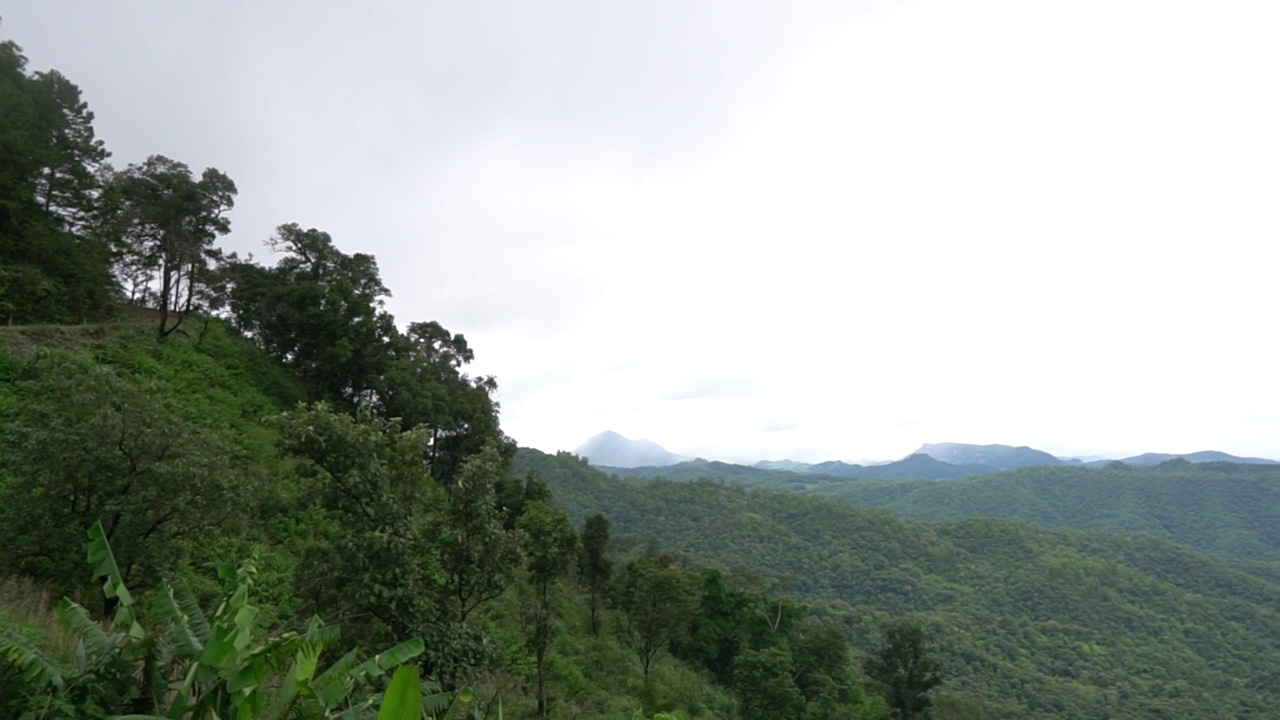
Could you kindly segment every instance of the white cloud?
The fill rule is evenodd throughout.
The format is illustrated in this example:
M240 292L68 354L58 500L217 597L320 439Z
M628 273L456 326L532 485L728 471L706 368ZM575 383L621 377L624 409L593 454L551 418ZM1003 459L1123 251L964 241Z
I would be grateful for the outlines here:
M34 67L58 66L85 89L103 134L123 161L163 151L196 165L217 164L241 183L235 244L251 249L280 221L323 227L346 249L377 254L401 320L434 318L467 335L478 353L477 371L498 375L506 429L520 441L546 449L571 448L602 428L653 439L682 454L729 458L853 459L900 456L927 441L1005 442L1081 454L1215 449L1280 457L1278 419L1256 413L1280 400L1274 375L1273 285L1280 190L1279 8L1264 2L916 2L891 3L548 5L535 13L518 4L356 6L239 5L221 13L140 2L126 24L89 1L72 14L34 1L6 10L4 32L28 48Z

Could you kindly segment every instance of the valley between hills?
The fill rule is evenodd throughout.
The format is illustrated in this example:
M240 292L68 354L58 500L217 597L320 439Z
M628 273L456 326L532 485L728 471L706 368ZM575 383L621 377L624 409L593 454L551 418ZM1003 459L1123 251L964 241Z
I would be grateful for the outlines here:
M908 616L939 633L947 667L968 687L981 687L991 717L1265 717L1270 711L1249 702L1225 708L1214 700L1241 688L1275 687L1280 677L1280 486L1280 467L1234 463L1169 463L1146 467L1026 467L953 481L851 479L711 463L687 463L611 475L570 453L552 455L524 449L516 465L547 478L558 500L575 515L600 507L637 543L674 548L692 566L724 566L777 579L814 604L815 612L843 623L852 636L870 639L877 618Z
M160 155L115 168L77 85L56 70L32 71L16 42L0 41L0 599L0 718L303 720L539 719L760 720L1275 718L1280 678L1280 464L1209 452L1100 461L1057 458L1030 448L940 444L887 464L769 462L748 466L675 456L657 445L606 434L578 452L542 453L507 435L498 401L499 378L471 374L476 354L466 337L431 319L392 317L377 259L350 239L285 220L270 236L271 265L223 246L239 189L227 174Z

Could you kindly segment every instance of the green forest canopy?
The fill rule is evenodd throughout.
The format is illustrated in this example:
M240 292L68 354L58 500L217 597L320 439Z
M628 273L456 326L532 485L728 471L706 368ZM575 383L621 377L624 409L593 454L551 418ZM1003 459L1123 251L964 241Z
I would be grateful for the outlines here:
M1100 468L1031 466L954 480L871 480L778 470L699 460L667 467L601 468L617 476L688 481L710 479L747 487L846 499L859 506L884 508L914 520L954 520L975 517L1016 517L1044 527L1149 533L1211 553L1245 559L1280 561L1280 466L1221 462L1191 463L1175 459L1152 467L1113 463Z
M610 478L574 456L521 449L516 466L538 472L573 516L602 510L620 533L676 550L690 563L757 572L785 582L821 613L846 623L856 646L865 647L888 619L910 617L937 633L951 679L960 686L982 688L991 713L1004 717L1263 717L1268 711L1258 692L1277 683L1280 659L1274 652L1280 634L1280 565L1218 558L1151 536L1040 529L1014 519L976 519L940 524L905 521L881 510L867 510L812 495L754 491L715 482L628 481Z
M429 320L398 325L383 307L388 293L372 255L344 253L324 231L286 222L269 241L282 259L268 267L221 250L238 190L228 175L157 155L119 170L111 166L77 88L57 73L29 73L18 45L0 43L0 139L5 155L0 193L0 488L0 715L100 717L134 714L186 717L212 710L222 717L367 716L377 711L388 658L413 662L441 692L422 703L428 714L624 717L673 710L689 715L758 717L739 702L746 687L734 664L743 653L764 653L791 711L819 717L885 717L885 705L864 695L843 635L839 652L813 655L809 638L817 622L797 609L789 626L762 632L763 618L709 604L701 576L654 553L614 558L605 518L593 519L588 544L538 479L509 473L515 445L499 428L494 379L467 374L473 355L465 338ZM743 609L757 596L732 577L712 585ZM344 660L391 647L368 673ZM701 618L700 635L716 652L691 644L688 633ZM285 648L296 648L295 669L281 674ZM670 618L655 636L650 611ZM85 564L86 530L92 527L91 564ZM680 594L643 595L657 586Z
M1274 649L1280 641L1280 571L1275 563L1215 558L1152 537L1044 530L1006 519L923 524L814 496L746 491L712 483L636 483L607 478L571 456L519 451L500 428L494 378L468 375L473 354L464 337L428 320L398 324L383 307L388 292L372 255L344 253L324 231L284 222L269 241L283 259L269 267L221 250L238 190L229 175L156 155L121 169L112 167L76 85L55 71L30 72L18 45L0 42L0 313L0 647L0 712L94 717L146 713L180 717L217 704L222 717L266 717L281 707L230 702L237 689L266 688L280 668L233 660L232 649L294 647L299 666L338 668L353 683L328 699L294 670L302 715L327 707L365 718L376 711L386 673L356 674L343 660L391 647L396 662L413 662L439 689L429 714L627 718L672 710L694 718L881 718L927 706L938 717L1266 717L1280 676ZM890 676L860 671L897 652L887 629L920 629L913 652L944 661L941 688L917 698L895 694ZM1275 538L1260 531L1233 540L1245 514L1234 498L1208 520L1175 519L1167 525L1264 561ZM924 485L880 495L905 502ZM1182 513L1170 489L1167 514Z

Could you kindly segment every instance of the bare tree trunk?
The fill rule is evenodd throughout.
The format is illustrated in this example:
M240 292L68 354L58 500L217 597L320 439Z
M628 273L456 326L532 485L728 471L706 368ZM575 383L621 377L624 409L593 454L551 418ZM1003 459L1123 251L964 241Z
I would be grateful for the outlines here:
M163 340L170 332L167 328L169 309L168 307L171 290L171 284L172 278L166 262L161 268L161 287L157 305L160 318L159 322L158 339Z

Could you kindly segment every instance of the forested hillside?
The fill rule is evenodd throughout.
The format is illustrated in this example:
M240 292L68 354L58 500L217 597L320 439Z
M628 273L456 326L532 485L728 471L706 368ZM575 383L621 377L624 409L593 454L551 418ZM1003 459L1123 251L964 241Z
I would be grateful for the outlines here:
M909 519L936 520L1011 517L1046 527L1151 534L1210 553L1244 559L1280 561L1280 470L1273 465L1217 462L1193 463L1177 459L1154 466L1133 466L1116 462L1100 468L1032 466L946 481L853 479L811 472L800 473L701 460L666 467L598 468L621 477L658 478L681 481L714 480L749 488L805 493L844 499L860 506L883 508Z
M920 621L941 639L939 646L957 687L980 688L993 717L1270 717L1270 691L1280 679L1280 565L1218 559L1152 537L1043 530L1015 520L980 519L939 525L904 521L887 513L811 496L747 490L714 482L627 481L611 479L571 455L550 456L522 449L517 464L543 474L557 498L575 515L599 509L609 515L620 533L681 552L691 562L760 572L782 580L848 626L859 646L885 618L908 616Z
M740 465L700 459L667 465L632 467L613 467L606 464L595 464L603 471L626 477L664 477L670 479L732 478L745 480L753 484L776 484L800 487L810 484L830 482L835 479L849 480L954 479L992 472L993 468L980 465L955 465L937 460L927 455L913 454L901 460L881 465L866 466L833 461L806 466L803 472L765 467Z
M843 498L859 505L884 508L909 519L952 520L973 517L1016 517L1044 527L1147 533L1221 556L1280 562L1280 471L1269 465L1230 463L1192 463L1174 461L1153 467L1140 467L1117 464L1102 468L1030 467L945 483L916 482L893 485L829 484L814 488L818 494Z
M1272 717L1280 676L1280 585L1271 476L1213 465L1211 483L1241 491L1227 499L1189 468L1056 475L1028 471L937 486L806 474L778 489L776 472L693 462L688 473L736 472L734 480L792 492L752 491L719 483L624 480L607 477L576 457L519 450L500 425L496 378L469 374L474 355L465 337L425 318L392 318L376 257L356 251L361 242L285 220L267 240L278 261L268 266L223 250L238 189L228 174L158 155L118 168L111 165L76 85L55 71L30 71L17 44L0 42L0 588L0 718L628 718L656 716L764 719ZM1150 536L1053 531L1010 519L923 524L818 495L829 494L940 518L990 511L1022 486L1021 514L1038 523L1155 531L1238 559L1217 558ZM1185 497L1207 509L1200 518L1182 518ZM1167 476L1175 483L1153 495L1144 479ZM972 494L931 497L941 487L974 488Z
M575 525L537 477L511 473L515 444L500 428L494 378L467 374L474 355L465 338L432 321L398 322L384 308L386 289L373 255L344 252L325 231L285 222L268 241L279 260L269 266L222 251L238 189L228 175L157 155L119 169L111 166L76 86L56 72L29 72L18 45L0 42L0 305L0 717L42 718L582 717L629 718L672 712L688 717L888 718L892 707L938 707L975 716L981 705L946 689L918 627L885 627L863 678L843 627L815 616L794 599L721 572L700 573L657 551L618 552L604 514ZM917 660L930 670L904 695L896 668Z
M100 522L122 585L142 599L140 631L169 643L199 631L156 609L158 585L184 600L182 618L204 616L217 628L214 607L249 607L260 615L245 637L261 649L219 670L262 673L268 689L275 671L267 653L288 632L316 628L290 642L316 648L322 667L352 653L369 653L419 639L426 641L409 659L451 693L454 711L529 716L631 717L638 711L678 710L693 717L883 717L883 705L865 695L844 626L806 611L797 601L745 578L676 565L669 556L617 547L605 515L593 514L577 529L549 499L542 481L509 475L500 444L468 456L447 484L431 467L434 429L422 422L411 431L367 408L344 414L325 404L298 405L306 393L301 381L224 323L210 319L197 337L179 332L159 342L149 324L15 327L0 329L0 416L5 432L0 471L0 658L11 664L0 672L0 707L15 712L41 707L74 708L86 717L159 710L186 715L164 692L131 683L132 668L166 662L163 689L182 685L181 674L211 660L193 651L157 659L142 640L119 647L88 642L89 664L76 662L75 642L89 637L75 617L100 617L106 625L120 622L118 604L101 596L101 564L85 562L88 527ZM352 677L353 691L334 705L355 710L377 700L378 679ZM976 716L973 695L951 685L938 699L942 707ZM195 697L214 700L225 687L214 673ZM758 608L786 608L772 623ZM75 603L55 611L53 599L64 596ZM231 717L268 717L253 709ZM297 705L301 717L320 709ZM878 635L860 650L874 650Z

